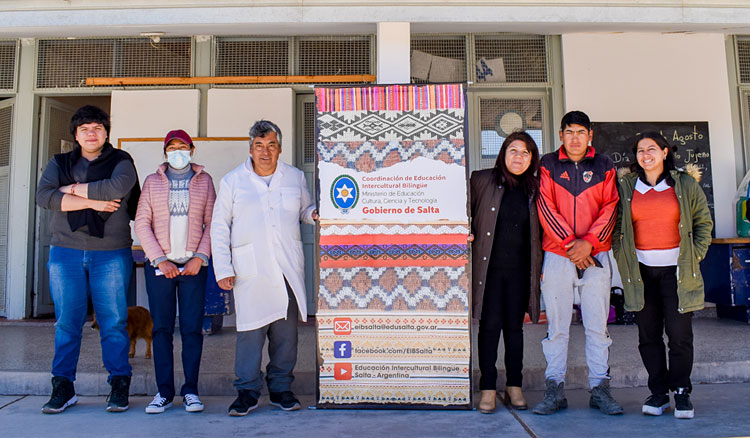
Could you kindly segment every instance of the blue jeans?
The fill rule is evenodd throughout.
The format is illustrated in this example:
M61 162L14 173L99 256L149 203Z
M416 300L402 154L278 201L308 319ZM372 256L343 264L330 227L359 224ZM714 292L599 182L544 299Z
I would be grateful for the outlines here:
M66 378L74 382L81 344L83 326L86 320L88 298L90 294L100 331L103 362L110 376L131 376L132 370L128 361L129 345L129 338L126 327L127 319L126 295L131 275L133 264L131 248L102 251L91 251L51 246L48 264L50 291L55 307L55 352L52 368L52 375Z
M207 274L207 267L202 267L196 276L178 276L170 280L162 275L156 277L154 268L148 260L144 266L149 306L153 322L153 353L155 373L159 394L170 401L175 395L173 347L173 338L177 308L179 303L179 324L182 343L182 361L185 380L180 395L198 394L198 380L203 341L202 327L204 311Z

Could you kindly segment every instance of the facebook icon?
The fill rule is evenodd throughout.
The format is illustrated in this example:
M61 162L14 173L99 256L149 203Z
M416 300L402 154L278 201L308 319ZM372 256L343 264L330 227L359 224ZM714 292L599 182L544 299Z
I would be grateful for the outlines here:
M352 350L350 341L334 341L334 358L350 358Z

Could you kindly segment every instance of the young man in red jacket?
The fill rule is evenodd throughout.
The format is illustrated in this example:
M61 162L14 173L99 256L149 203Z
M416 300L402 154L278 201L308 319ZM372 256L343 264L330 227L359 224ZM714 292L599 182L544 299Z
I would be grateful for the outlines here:
M545 398L532 411L537 414L551 414L568 406L563 390L566 371L569 331L575 292L579 294L586 339L586 355L591 391L590 406L609 414L622 414L624 409L612 398L609 387L608 347L612 344L607 329L611 280L611 268L608 252L611 246L611 235L615 222L619 198L615 182L616 173L612 161L605 155L599 154L589 145L593 134L589 117L581 111L571 111L563 117L559 134L562 146L559 150L545 155L540 162L540 192L537 203L540 221L544 232L543 241L544 259L541 287L548 323L548 335L542 342L547 365Z

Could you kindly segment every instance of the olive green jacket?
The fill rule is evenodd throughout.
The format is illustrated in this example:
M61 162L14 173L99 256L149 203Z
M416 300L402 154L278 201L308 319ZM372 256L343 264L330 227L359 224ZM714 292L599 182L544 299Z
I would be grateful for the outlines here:
M683 171L671 171L671 175L675 182L674 190L678 200L680 211L679 233L681 238L677 272L679 306L678 311L684 313L699 310L704 307L704 286L699 263L705 256L711 241L711 233L713 224L706 198L697 181L700 175L689 174ZM625 309L629 311L641 311L644 306L644 287L636 254L631 213L631 203L637 178L637 173L629 173L618 178L618 188L620 196L620 206L612 239L612 247L623 282L624 290Z

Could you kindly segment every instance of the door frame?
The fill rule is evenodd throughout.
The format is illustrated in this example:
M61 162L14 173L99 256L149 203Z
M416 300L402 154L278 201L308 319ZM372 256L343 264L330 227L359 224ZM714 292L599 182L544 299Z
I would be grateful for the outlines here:
M306 181L313 200L317 203L317 180L316 159L311 163L305 163L305 117L304 104L314 102L314 94L296 92L295 97L294 119L295 123L295 149L294 154L295 166L305 173ZM309 315L315 315L317 308L317 298L318 292L316 288L318 281L319 269L318 258L316 253L318 246L318 234L317 225L301 224L301 233L303 244L303 252L306 245L312 245L312 251L305 265L305 278L307 293L307 306Z
M12 157L12 148L15 119L16 118L15 109L16 102L14 96L0 101L0 108L11 107L11 113L10 136L11 142L9 150L9 163L6 170L1 172L7 172L8 184L7 191L8 189L7 215L10 216L10 180ZM6 218L6 242L4 250L5 251L6 269L4 281L4 286L2 307L0 307L0 316L7 316L7 309L9 302L8 279L8 269L7 265L8 255L8 244L7 239L9 232L9 224Z
M42 250L42 241L43 233L48 233L48 221L43 219L43 210L37 206L34 215L35 219L34 230L34 269L32 295L32 317L38 317L54 313L54 306L49 291L49 281L47 273L45 255ZM40 100L39 113L39 130L36 172L37 183L48 162L50 109L55 108L67 112L74 113L76 109L53 99L52 97L42 96Z

